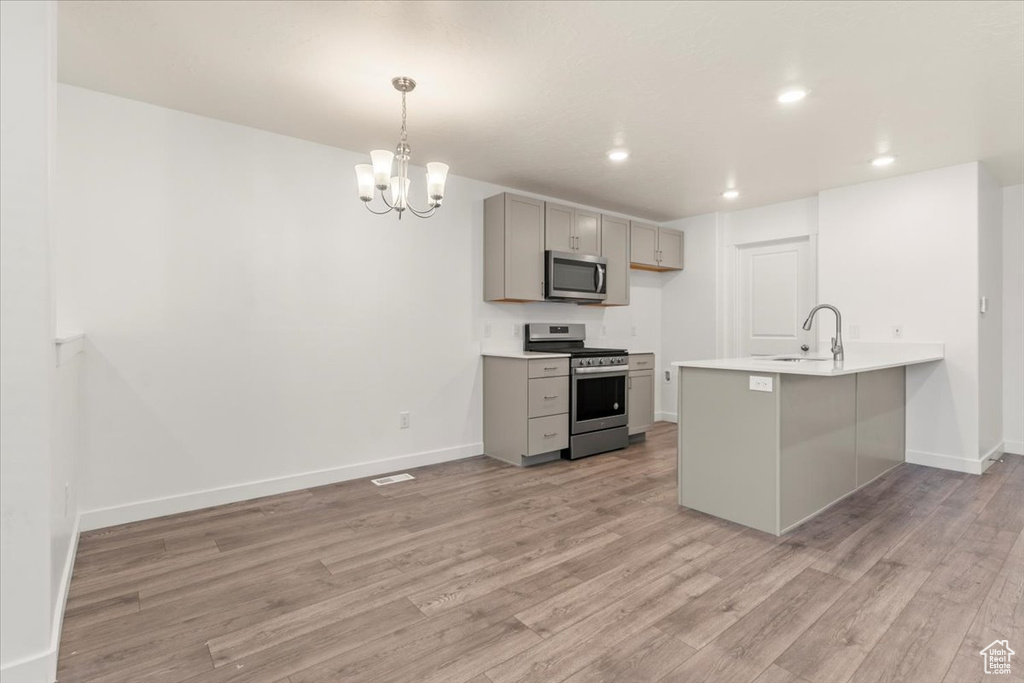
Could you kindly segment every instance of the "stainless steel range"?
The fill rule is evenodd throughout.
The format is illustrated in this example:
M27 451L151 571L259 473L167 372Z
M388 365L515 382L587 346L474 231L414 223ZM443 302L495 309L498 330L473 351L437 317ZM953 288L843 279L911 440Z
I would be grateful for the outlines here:
M585 324L548 324L530 323L525 326L525 351L570 354L570 444L563 457L574 459L623 448L628 445L628 410L627 399L628 351L621 349L604 349L585 346Z

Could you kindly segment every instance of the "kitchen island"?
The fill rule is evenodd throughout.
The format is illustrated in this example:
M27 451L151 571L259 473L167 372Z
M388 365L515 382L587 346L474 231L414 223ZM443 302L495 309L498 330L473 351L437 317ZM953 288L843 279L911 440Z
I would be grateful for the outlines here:
M905 366L943 360L943 344L865 344L847 349L846 361L833 361L831 356L752 357L671 363L678 369L678 484L680 505L780 536L905 460Z

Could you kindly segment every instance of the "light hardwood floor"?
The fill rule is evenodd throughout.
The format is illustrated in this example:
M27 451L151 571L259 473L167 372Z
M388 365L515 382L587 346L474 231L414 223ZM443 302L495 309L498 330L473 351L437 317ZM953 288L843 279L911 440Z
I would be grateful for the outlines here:
M415 481L381 487L359 480L91 532L81 537L61 641L59 681L152 681L310 683L314 681L471 683L641 681L756 683L915 681L982 681L980 649L998 637L1024 648L1024 467L1017 456L1006 456L981 478L905 464L781 540L676 506L674 425L659 422L647 442L613 454L522 470L482 457L413 470Z

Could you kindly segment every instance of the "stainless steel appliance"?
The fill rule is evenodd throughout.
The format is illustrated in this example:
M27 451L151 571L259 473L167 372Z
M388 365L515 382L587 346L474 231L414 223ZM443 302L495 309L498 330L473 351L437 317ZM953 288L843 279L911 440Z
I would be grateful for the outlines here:
M585 324L545 324L531 323L526 325L525 350L553 353L567 353L570 357L570 445L562 456L573 459L623 448L628 445L628 409L627 398L628 352L622 349L604 349L585 346Z
M583 254L547 250L545 254L545 298L550 300L588 302L602 301L607 298L607 258Z

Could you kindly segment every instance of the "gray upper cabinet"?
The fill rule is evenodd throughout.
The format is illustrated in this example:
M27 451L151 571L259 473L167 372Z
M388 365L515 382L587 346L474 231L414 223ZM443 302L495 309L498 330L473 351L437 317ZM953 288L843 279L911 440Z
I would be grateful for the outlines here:
M550 250L597 255L601 255L600 214L582 209L550 203L546 203L545 248Z
M633 268L659 271L678 270L683 269L683 232L634 221L630 225L631 255L631 264Z
M630 292L629 281L630 245L630 234L628 221L624 219L601 215L601 255L607 259L607 297L603 305L628 305Z
M683 233L679 231L663 228L659 228L659 241L658 250L659 264L661 268L666 269L679 270L683 269Z
M573 228L574 208L551 203L547 203L545 213L545 249L550 250L568 252L574 251L575 242Z
M600 226L601 218L600 214L593 212L577 209L574 218L574 232L576 236L576 251L584 254L601 255L601 230Z
M531 198L505 193L485 199L484 214L484 300L489 301L544 301L543 253L545 246L545 202Z
M631 261L633 265L654 267L658 266L657 255L658 231L657 226L631 221L630 226L631 254Z

